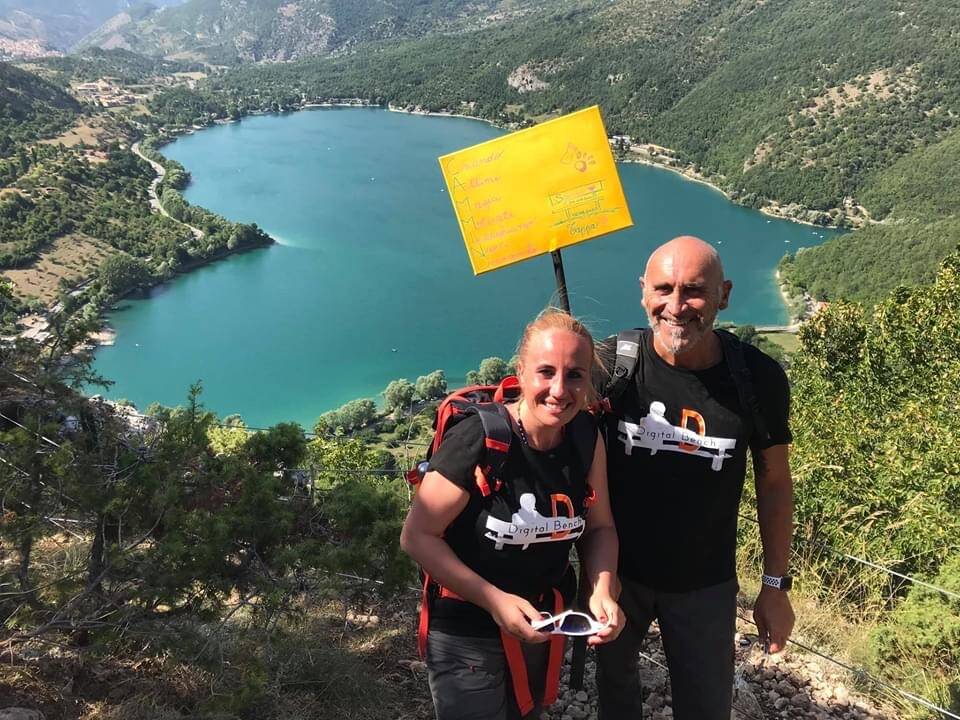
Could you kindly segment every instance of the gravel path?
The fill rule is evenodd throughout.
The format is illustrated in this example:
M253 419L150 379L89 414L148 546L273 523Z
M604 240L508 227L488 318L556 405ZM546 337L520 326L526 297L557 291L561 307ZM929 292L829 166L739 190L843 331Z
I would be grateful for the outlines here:
M845 676L839 673L826 661L806 654L793 648L780 657L765 655L753 641L756 637L747 632L749 627L738 621L736 667L734 707L730 720L764 720L809 718L815 720L894 720L894 716L885 713L847 687ZM668 720L672 719L671 694L664 655L658 629L654 624L641 650L640 671L644 695L643 720ZM569 666L564 666L559 700L543 714L543 718L551 720L596 720L597 714L594 654L591 650L587 657L583 690L574 691L568 687ZM571 656L568 648L567 664Z

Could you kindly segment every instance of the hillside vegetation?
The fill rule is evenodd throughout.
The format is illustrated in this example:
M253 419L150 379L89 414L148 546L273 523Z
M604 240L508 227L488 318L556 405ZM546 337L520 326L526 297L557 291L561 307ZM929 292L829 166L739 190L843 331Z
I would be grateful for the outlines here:
M59 132L69 125L80 113L80 104L60 88L31 74L9 64L0 62L0 158L10 154L17 145L39 138L48 137Z
M84 315L93 316L125 292L170 278L176 273L230 252L268 244L273 241L255 225L234 223L185 202L179 193L189 177L171 164L167 182L158 189L172 217L154 213L147 194L155 175L150 165L129 150L141 131L131 117L82 106L57 85L21 69L0 62L0 128L0 335L14 333L16 318L27 310L42 312L54 305L62 293L83 288ZM133 61L126 53L96 53L53 63L66 83L72 73L83 73L104 63L132 74L147 73L163 64L151 60ZM87 141L68 148L60 142L38 142L73 125L91 121L94 116L99 127Z

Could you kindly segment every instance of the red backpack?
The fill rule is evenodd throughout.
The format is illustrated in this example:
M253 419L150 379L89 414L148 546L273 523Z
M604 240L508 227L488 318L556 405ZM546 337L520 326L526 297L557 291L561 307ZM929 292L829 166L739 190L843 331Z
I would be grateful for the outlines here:
M425 459L406 473L407 480L414 486L419 485L429 468L429 460L439 447L446 432L465 418L475 414L480 417L485 437L485 455L475 470L477 486L485 497L501 488L500 474L506 461L513 435L511 417L502 403L519 398L520 392L519 380L514 376L508 376L498 385L474 385L455 390L445 397L438 407L434 427L435 433Z

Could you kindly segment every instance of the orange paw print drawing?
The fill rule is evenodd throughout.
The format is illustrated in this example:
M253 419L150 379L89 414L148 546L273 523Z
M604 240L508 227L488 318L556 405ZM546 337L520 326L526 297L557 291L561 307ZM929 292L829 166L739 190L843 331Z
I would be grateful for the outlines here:
M589 166L596 164L593 154L580 150L577 146L569 142L567 148L561 160L561 164L572 164L574 168L581 173L586 171Z

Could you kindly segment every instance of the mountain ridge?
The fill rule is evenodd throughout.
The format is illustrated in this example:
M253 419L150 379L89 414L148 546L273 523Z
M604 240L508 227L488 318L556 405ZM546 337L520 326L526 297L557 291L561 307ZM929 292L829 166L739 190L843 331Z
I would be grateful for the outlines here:
M0 53L13 57L33 57L60 53L70 50L84 36L118 13L143 4L144 0L28 0L0 0ZM160 6L175 4L184 0L149 0L153 5Z
M261 0L255 4L236 0L189 0L180 6L149 12L137 19L128 13L116 16L86 37L80 46L119 47L145 54L194 59L229 65L245 62L280 62L344 51L355 45L379 40L414 37L470 19L494 16L498 13L510 16L522 8L537 4L526 0L507 2L500 0L415 0L353 2L349 0Z

